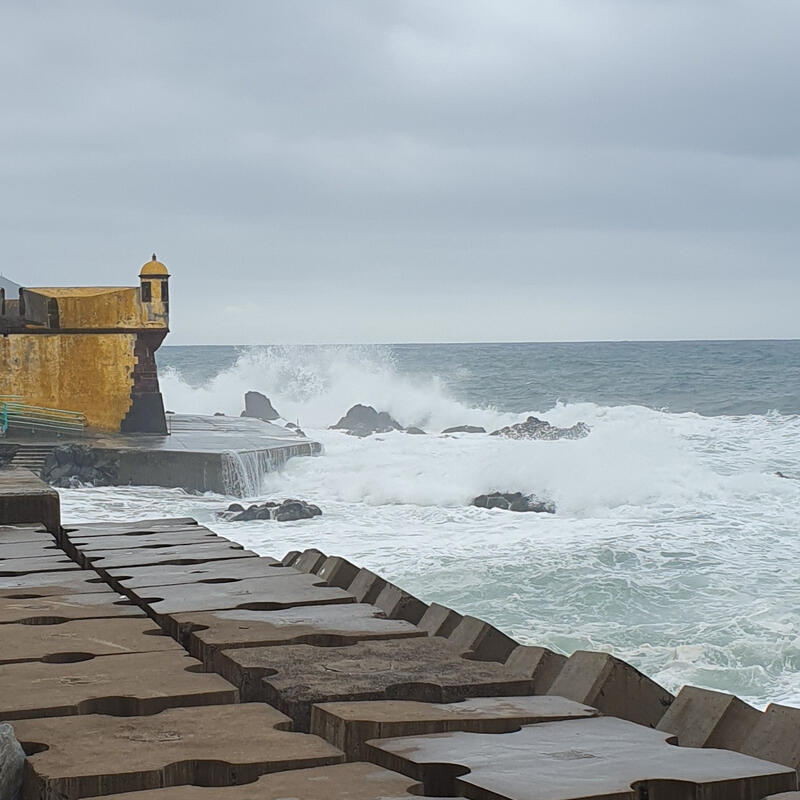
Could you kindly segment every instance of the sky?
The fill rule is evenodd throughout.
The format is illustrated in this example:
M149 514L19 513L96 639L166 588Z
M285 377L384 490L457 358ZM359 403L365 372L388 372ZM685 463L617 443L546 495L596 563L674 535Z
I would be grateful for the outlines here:
M752 338L800 338L800 49L798 0L333 0L208 2L204 0L61 2L4 0L0 7L0 201L1 273L23 285L131 285L153 250L172 272L170 344Z

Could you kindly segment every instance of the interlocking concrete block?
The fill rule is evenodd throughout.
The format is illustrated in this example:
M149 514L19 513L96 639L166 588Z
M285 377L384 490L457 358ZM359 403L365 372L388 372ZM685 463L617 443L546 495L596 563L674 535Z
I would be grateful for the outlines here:
M30 598L24 593L21 598L3 598L0 602L0 623L12 623L32 625L56 625L61 622L78 619L133 617L143 617L143 611L126 598L112 592L96 592L76 595L50 595L42 597Z
M374 604L379 594L387 584L385 580L368 569L362 568L358 572L347 590L356 597L357 602L363 603Z
M417 625L428 608L425 603L391 583L387 583L378 595L374 604L383 611L391 619L402 619Z
M292 564L291 566L306 573L312 573L316 574L318 570L326 560L327 556L319 550L315 548L310 548L303 551Z
M436 603L431 603L418 624L420 628L424 630L431 636L449 637L463 619L462 615L447 607Z
M518 644L515 640L493 626L481 620L471 616L464 616L459 624L448 637L448 641L461 652L476 660L505 662Z
M0 666L0 719L11 720L39 717L69 716L83 714L108 714L123 716L153 714L170 707L238 703L238 691L218 675L202 673L202 664L182 652L166 651L100 657L74 663L25 662Z
M49 540L1 543L0 544L0 570L4 569L3 565L8 561L13 560L29 558L46 558L52 556L59 556L64 557L64 552L59 548L54 539Z
M311 706L316 703L340 701L394 699L447 702L478 696L505 696L530 694L531 682L512 674L503 665L465 660L444 640L433 637L364 641L346 647L320 647L300 645L225 650L218 654L216 663L221 674L241 688L245 700L265 700L290 715L301 730L308 730Z
M278 611L233 610L176 614L171 618L178 630L180 639L192 655L204 662L208 668L216 670L215 653L227 649L241 647L260 647L302 643L317 646L346 646L355 642L376 639L410 638L425 635L422 631L404 620L387 620L379 609L365 604L326 604L290 608Z
M363 763L349 763L338 765L305 769L292 769L263 776L253 783L236 787L219 787L187 786L111 795L106 800L384 800L410 800L413 796L411 790L418 782L372 764Z
M116 549L93 554L90 560L92 568L105 575L107 570L115 568L128 568L140 566L163 565L189 565L224 560L243 558L257 558L257 554L232 543L211 543L168 546L154 549L142 548Z
M535 646L519 645L511 653L505 663L509 669L533 680L536 694L546 694L566 662L567 657L546 648Z
M576 651L566 662L555 680L548 690L548 694L562 696L596 707L604 714L619 717L625 720L653 727L657 725L674 698L672 694L627 663L604 652Z
M60 501L58 493L27 469L6 468L0 471L0 525L10 525L21 523L40 523L53 534L57 534L60 528Z
M596 710L563 698L547 696L523 696L494 698L480 697L449 704L394 700L328 703L318 704L312 708L310 730L344 751L349 759L356 760L367 756L362 744L371 739L461 731L484 733L501 733L517 730L521 725L591 717L598 715Z
M777 704L770 704L762 714L757 724L745 741L741 749L744 753L791 767L800 772L800 708L791 707Z
M107 619L73 620L54 625L5 624L0 632L0 664L41 660L47 663L71 663L83 661L95 656L117 655L127 653L141 653L161 651L172 651L183 655L183 651L177 643L147 618L130 618L126 619Z
M612 717L597 718L536 724L523 727L518 731L499 735L461 732L434 735L371 740L366 746L372 760L382 766L398 771L423 782L426 795L460 796L481 800L639 800L688 800L695 797L705 800L758 800L767 794L794 788L797 775L786 767L728 751L677 747L668 743L668 734Z
M10 526L0 525L0 546L12 543L29 542L44 542L55 543L55 537L38 524Z
M228 583L246 578L267 577L273 576L280 577L293 574L300 574L298 570L283 566L280 562L268 557L261 556L257 558L228 559L188 565L163 565L107 569L105 573L110 584L116 588L125 589L136 589L145 587L196 583L217 584Z
M33 557L10 559L0 559L0 579L28 575L39 572L51 572L75 570L80 570L79 566L70 559L63 553L38 557Z
M55 719L32 719L14 723L15 732L29 756L25 771L23 800L38 800L45 797L65 800L197 783L214 788L204 797L221 797L221 787L247 783L266 773L340 763L344 759L337 749L317 737L288 731L290 720L265 704L243 704L169 709L151 716L118 717L96 714ZM230 797L242 798L241 792Z
M359 568L354 565L346 559L336 556L329 556L323 563L317 571L318 577L324 580L327 585L334 586L345 589L349 587L358 572Z
M109 588L108 584L93 571L75 569L53 572L37 572L7 577L0 577L0 598L25 599L31 599L53 595L68 595L86 593L108 592Z
M657 725L657 729L676 735L681 746L719 748L739 751L762 717L762 713L733 695L689 686L684 686Z
M770 795L763 800L800 800L800 791L792 791L778 794Z
M81 537L117 535L131 533L182 530L193 527L200 527L195 519L186 517L184 518L165 518L136 520L121 522L114 522L106 521L90 523L68 523L63 526L62 535L68 536L77 535Z
M152 587L130 590L130 594L173 636L180 634L174 615L190 611L204 611L230 609L273 611L298 606L346 603L353 603L354 599L351 594L335 587L328 587L313 574L298 573L281 577L253 578L218 584L192 584Z
M294 550L286 553L286 555L282 558L281 563L285 566L293 566L294 564L301 554L300 551Z

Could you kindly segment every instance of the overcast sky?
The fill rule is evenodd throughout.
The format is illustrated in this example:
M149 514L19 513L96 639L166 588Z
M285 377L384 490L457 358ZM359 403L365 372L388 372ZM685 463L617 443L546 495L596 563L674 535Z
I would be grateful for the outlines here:
M549 340L800 337L800 59L799 0L375 0L58 2L5 0L0 7L0 188L1 272L23 285L131 284L153 249L173 274L171 344L206 343Z

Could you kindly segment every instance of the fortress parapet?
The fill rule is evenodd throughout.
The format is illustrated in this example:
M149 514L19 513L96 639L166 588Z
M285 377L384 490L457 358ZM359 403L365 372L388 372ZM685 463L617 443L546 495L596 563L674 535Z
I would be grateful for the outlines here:
M0 278L0 394L20 396L29 404L80 412L84 414L90 427L106 431L167 434L163 403L158 382L155 354L169 330L169 274L167 268L154 257L141 268L139 287L22 287Z

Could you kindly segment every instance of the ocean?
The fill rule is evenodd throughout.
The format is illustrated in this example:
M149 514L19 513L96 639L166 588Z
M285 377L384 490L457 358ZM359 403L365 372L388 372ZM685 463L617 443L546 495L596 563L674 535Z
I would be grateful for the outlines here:
M624 658L673 691L685 683L731 692L760 706L772 701L800 705L800 354L800 341L398 345L306 347L162 347L158 353L162 389L168 409L181 412L240 414L246 390L264 391L280 413L324 444L324 456L291 460L281 471L267 475L253 500L296 496L321 505L323 517L294 523L220 521L215 515L234 498L147 487L63 489L63 518L73 521L187 515L261 553L279 557L289 550L314 546L374 570L420 597L488 620L523 643L543 645L568 654L577 649L604 649ZM563 427L582 420L592 428L589 437L572 441L516 441L480 434L437 436L443 428L464 423L492 429L524 419L530 413ZM398 432L359 439L328 429L355 403L369 404L432 435L413 436ZM532 492L557 504L557 514L523 514L470 507L472 497L491 490Z

